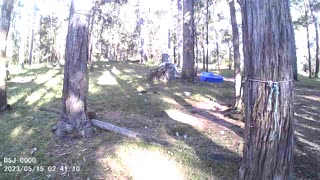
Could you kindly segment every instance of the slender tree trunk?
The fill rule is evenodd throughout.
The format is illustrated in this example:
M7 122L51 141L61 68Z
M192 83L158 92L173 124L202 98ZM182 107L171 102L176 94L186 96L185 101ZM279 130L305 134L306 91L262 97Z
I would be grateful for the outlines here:
M295 37L290 28L292 21L290 13L289 0L262 0L258 1L244 0L241 3L243 36L245 71L246 80L244 89L245 97L245 126L244 149L242 163L239 173L239 180L276 179L293 179L293 140L294 130L293 126L294 122L293 117L294 112L293 103L293 82L292 63L294 43L291 39ZM277 83L268 85L270 80ZM271 101L268 100L270 95Z
M315 77L318 78L319 78L319 42L318 27L318 20L316 16L314 15L311 5L310 6L311 16L312 16L315 28L315 32L316 36L315 39L316 43L315 41L316 45L316 53L315 58L316 62L315 69Z
M206 57L205 48L202 42L202 54L203 58L202 56L203 64L203 70L207 69L206 68Z
M208 72L208 68L209 56L209 0L207 0L206 3L206 72Z
M234 0L230 0L229 3L230 12L232 31L232 38L234 50L234 67L235 87L235 101L234 108L241 111L242 107L241 86L242 81L241 76L240 62L239 39L239 32L237 23L236 18L236 14Z
M218 70L220 70L220 64L221 66L220 58L219 45L218 39L217 37L216 48L216 53L218 66Z
M232 66L232 48L230 44L228 42L228 48L229 52L228 50L229 56L229 62L228 69L231 70Z
M87 69L87 65L89 53L89 9L88 4L80 4L83 2L72 0L70 11L69 23L66 47L66 62L64 68L63 97L63 114L58 124L55 132L57 136L62 137L68 136L87 137L92 134L91 124L86 114L87 108L88 80Z
M194 74L194 64L195 66L194 57L194 36L193 38L194 32L194 19L193 14L194 14L193 10L194 0L184 0L183 7L183 58L183 64L181 78L183 80L193 81L195 77Z
M182 63L181 61L183 60L183 6L183 0L177 0L178 14L178 33L177 38L178 46L177 50L178 49L177 66L178 67L180 67Z
M89 31L90 36L89 41L89 61L88 59L89 67L90 71L93 71L94 68L93 57L92 58L93 54L92 53L95 42L96 43L95 39L95 35L93 33L95 18L97 9L95 8L94 7L93 12L90 20Z
M195 76L197 76L198 69L199 55L198 40L198 36L195 34L197 34L196 29L194 26L194 39L195 37L194 44L195 48L194 51L196 63L195 61L196 64L195 69Z
M7 38L10 26L10 22L12 10L13 10L14 0L2 0L1 12L0 17L0 67L0 111L2 111L6 109L7 105L7 97L6 78L6 46Z
M202 56L203 70L207 69L206 68L206 58L205 43L205 32L206 34L205 30L205 26L202 26L202 39L201 44L202 52Z
M21 69L24 69L25 55L25 33L22 33L21 36L20 40L19 55L19 64Z
M29 58L28 62L29 66L32 64L33 54L33 50L34 36L34 28L32 25L31 35L30 39L29 52Z
M306 27L307 37L307 41L308 57L308 62L309 78L313 77L312 76L312 69L311 56L310 41L309 26L309 17L307 7L305 7L305 15L307 18Z
M316 18L315 23L316 39L316 62L315 73L315 77L318 78L319 78L319 67L320 63L319 56L319 41L318 26L318 22Z

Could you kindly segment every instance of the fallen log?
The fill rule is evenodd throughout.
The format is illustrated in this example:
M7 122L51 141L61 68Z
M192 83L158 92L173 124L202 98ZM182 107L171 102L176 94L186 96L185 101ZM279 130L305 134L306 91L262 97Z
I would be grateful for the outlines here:
M126 136L132 138L138 138L142 135L140 133L123 128L116 126L112 124L95 119L92 119L91 122L93 126L100 128L104 130L115 132Z

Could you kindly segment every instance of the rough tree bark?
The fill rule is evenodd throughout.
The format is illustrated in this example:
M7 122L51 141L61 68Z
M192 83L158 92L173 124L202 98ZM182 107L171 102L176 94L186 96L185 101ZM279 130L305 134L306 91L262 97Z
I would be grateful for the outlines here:
M290 28L292 21L289 7L289 0L262 0L258 1L252 0L241 0L244 49L245 73L246 79L244 90L245 96L245 138L242 164L239 171L239 179L245 180L268 179L293 179L293 136L294 132L293 125L294 124L293 117L294 112L293 107L293 97L292 64L293 52L292 48L296 47L291 39L295 37ZM278 98L276 98L277 91L273 93L272 102L270 111L267 110L268 100L268 96L272 93L271 89L266 82L259 82L260 80L278 82L279 92ZM276 90L276 83L272 88ZM272 139L274 131L276 136Z
M0 22L0 111L6 110L7 106L7 98L6 79L6 43L9 30L10 26L10 22L12 10L13 10L14 0L0 0L1 7Z
M183 80L193 81L195 77L194 68L195 63L194 60L194 36L193 38L194 32L193 34L194 28L194 12L193 10L194 0L184 0L183 7L183 65L182 69L181 78Z
M242 105L241 88L241 74L240 63L239 38L239 32L237 23L236 18L236 14L234 0L230 0L229 3L230 12L232 31L232 39L234 51L234 67L235 87L235 103L233 107L238 110L241 110Z
M56 135L60 137L70 136L71 137L89 137L92 133L92 127L90 121L86 115L87 107L88 80L87 67L89 52L89 12L91 4L80 2L81 1L72 0L71 3L68 32L66 46L66 62L64 68L63 95L63 115L60 120L55 131Z

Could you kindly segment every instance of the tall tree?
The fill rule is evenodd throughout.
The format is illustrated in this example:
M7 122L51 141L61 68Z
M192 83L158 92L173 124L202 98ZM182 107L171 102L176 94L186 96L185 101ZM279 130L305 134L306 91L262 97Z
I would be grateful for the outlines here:
M315 39L316 48L315 57L316 62L315 69L315 77L317 78L319 77L318 73L319 75L319 42L318 25L318 21L317 17L314 13L314 4L317 2L313 0L309 0L309 4L311 16L312 19L315 27L315 36L316 34Z
M230 12L232 31L232 39L234 51L234 67L235 87L235 94L236 100L234 106L235 109L240 110L241 108L242 103L241 92L241 77L240 60L239 41L239 34L237 22L236 17L236 12L235 7L234 0L230 0L229 3Z
M304 3L304 8L306 21L305 23L307 39L307 43L308 57L307 56L308 60L308 64L309 76L310 79L312 76L312 72L311 55L311 51L310 47L311 49L310 37L309 26L310 22L309 13L309 9L308 2L305 0Z
M183 29L183 25L182 21L183 17L183 0L177 0L177 12L178 10L177 19L177 37L177 67L179 67L181 66L181 62L183 59Z
M193 81L195 76L194 69L195 62L194 61L194 10L194 0L184 0L183 7L183 64L181 78L184 80Z
M293 179L293 136L294 132L293 125L294 124L293 117L294 112L293 105L293 83L292 79L293 75L292 68L293 49L295 46L292 40L294 35L290 27L292 22L289 5L289 0L242 0L241 2L244 54L245 73L246 79L244 90L245 96L245 137L242 164L239 171L239 179L251 180L262 179Z
M74 136L87 137L91 135L92 129L86 113L87 107L88 80L87 67L89 52L89 19L90 13L89 11L91 6L90 1L82 2L83 1L72 0L71 4L68 31L66 46L66 62L64 68L63 95L63 114L55 130L57 136L62 137L71 135Z
M206 56L205 54L206 60L205 58L206 64L206 72L208 72L208 68L209 56L209 19L210 21L209 17L210 19L209 8L209 0L206 0Z
M10 22L12 10L13 10L14 0L0 0L1 9L0 20L0 71L0 111L2 111L6 109L7 105L7 98L6 79L6 46L7 38L10 26Z

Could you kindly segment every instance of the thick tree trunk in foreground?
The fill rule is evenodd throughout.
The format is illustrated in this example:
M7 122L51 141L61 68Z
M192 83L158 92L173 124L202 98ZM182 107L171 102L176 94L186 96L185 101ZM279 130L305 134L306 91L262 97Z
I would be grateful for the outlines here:
M87 70L87 65L89 53L89 13L88 4L82 4L83 2L72 0L70 12L68 32L66 46L66 62L64 68L63 98L63 113L64 115L60 120L57 126L56 133L59 137L69 136L84 137L90 136L92 132L91 124L86 114L87 106L88 81Z
M230 12L231 21L232 29L232 38L234 50L234 67L235 87L235 96L236 102L235 100L234 108L238 110L241 110L242 103L241 90L241 77L240 60L239 41L239 33L236 18L236 14L234 0L232 0L229 2Z
M184 0L183 7L183 22L184 20L183 27L183 66L182 68L181 79L191 81L193 81L195 77L194 68L195 63L194 60L194 36L193 38L194 32L194 25L193 8L194 0Z
M244 87L245 99L245 135L244 150L242 164L239 171L239 179L246 180L269 179L293 179L293 136L294 132L293 125L293 97L292 64L293 52L292 48L295 48L292 39L294 36L290 28L292 22L290 14L289 4L289 0L262 0L258 1L248 0L243 0L241 3L242 7L244 52L246 82ZM273 83L273 94L267 82L270 80L274 82L279 82L278 86L279 94L277 99L277 86ZM271 102L268 107L268 97L272 94ZM266 108L270 107L270 111Z
M7 106L7 98L6 79L6 43L9 30L10 26L10 18L14 3L14 0L0 0L2 4L1 8L0 21L0 111L5 110Z

